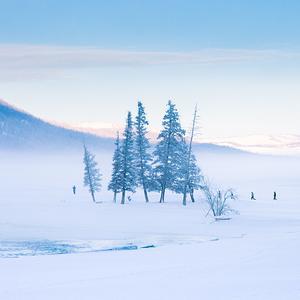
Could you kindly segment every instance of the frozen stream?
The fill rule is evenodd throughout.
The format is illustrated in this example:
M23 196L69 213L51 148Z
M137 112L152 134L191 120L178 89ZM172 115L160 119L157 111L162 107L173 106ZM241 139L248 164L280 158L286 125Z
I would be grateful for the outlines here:
M47 240L25 241L0 241L0 258L15 258L23 256L53 255L64 254L82 253L106 251L123 251L153 248L161 246L172 245L176 244L181 245L220 240L214 237L208 238L193 236L168 237L160 236L143 239L145 240L135 240L131 241L127 240L104 240L82 241L57 241Z

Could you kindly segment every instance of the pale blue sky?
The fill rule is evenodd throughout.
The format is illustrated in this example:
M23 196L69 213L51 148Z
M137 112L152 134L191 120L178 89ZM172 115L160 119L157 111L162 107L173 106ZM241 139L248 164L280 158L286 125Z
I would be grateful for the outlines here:
M98 1L12 0L6 1L0 0L0 97L35 114L48 119L68 122L91 121L122 123L127 110L135 110L136 100L144 100L153 127L159 127L167 99L173 99L181 113L183 122L186 126L195 103L199 105L203 135L209 137L254 134L300 134L299 102L300 94L300 1L262 1Z
M300 22L299 18L300 4L299 0L212 0L207 1L195 0L114 0L108 1L90 0L0 0L0 13L1 21L0 32L1 42L12 43L23 43L97 46L107 48L116 48L140 50L196 50L200 48L255 48L299 47Z

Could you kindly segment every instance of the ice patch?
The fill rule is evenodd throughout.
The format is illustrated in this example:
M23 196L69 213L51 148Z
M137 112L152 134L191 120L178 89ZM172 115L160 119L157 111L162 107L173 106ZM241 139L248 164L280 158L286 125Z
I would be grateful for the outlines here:
M219 239L215 237L211 237L205 238L197 236L154 236L143 239L131 240L104 240L82 241L53 241L49 240L27 241L0 241L0 258L15 258L25 256L52 255L96 252L106 251L126 251L153 248L170 245L180 245L198 243L210 241L218 241Z
M79 250L78 246L73 245L65 243L54 241L43 240L41 241L0 241L0 257L5 258L25 256L48 255L73 253Z

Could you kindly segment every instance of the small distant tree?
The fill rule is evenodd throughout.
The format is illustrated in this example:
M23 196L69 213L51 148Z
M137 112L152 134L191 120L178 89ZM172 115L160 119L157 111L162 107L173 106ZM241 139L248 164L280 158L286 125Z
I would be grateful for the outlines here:
M121 192L122 185L121 178L122 178L121 169L122 158L120 146L119 132L117 132L117 137L115 143L115 149L113 157L113 166L111 180L108 186L108 190L109 190L113 191L114 195L113 200L116 204L117 193Z
M230 188L226 190L221 190L213 188L207 183L202 188L205 195L205 199L209 207L209 212L208 210L207 216L211 211L214 217L219 217L227 214L231 212L236 212L229 206L229 201L234 200L236 200L238 197L234 190Z
M147 127L149 124L147 120L145 110L143 106L142 102L138 101L138 112L136 118L135 124L136 132L136 137L137 159L136 163L137 171L137 177L138 185L142 187L144 192L145 201L149 203L148 192L151 186L152 180L152 167L151 165L152 161L152 157L149 151L150 147L151 149L150 143L146 135L148 134Z
M94 202L96 202L95 197L95 193L99 191L100 191L101 185L101 178L102 176L97 166L98 166L97 162L95 160L95 155L94 155L89 151L85 145L84 146L84 160L83 158L84 166L84 186L87 186Z
M182 143L184 138L185 132L181 127L178 111L173 103L170 100L167 105L167 110L164 117L162 122L163 128L160 133L158 137L158 143L154 152L155 159L154 160L154 175L158 186L161 193L160 198L160 203L163 203L165 200L165 195L166 189L175 190L177 188L175 184L177 179L179 175L181 158L182 156Z
M126 191L135 192L137 184L136 158L136 154L134 142L134 138L133 125L132 116L130 112L128 112L125 129L123 134L124 138L121 148L121 163L120 170L121 176L120 174L121 187L122 197L121 204L124 204L125 202Z

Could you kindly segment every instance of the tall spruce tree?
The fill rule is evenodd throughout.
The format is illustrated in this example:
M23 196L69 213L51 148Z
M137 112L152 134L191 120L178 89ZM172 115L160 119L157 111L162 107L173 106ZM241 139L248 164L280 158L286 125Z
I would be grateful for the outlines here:
M121 187L122 197L121 204L125 204L125 199L126 191L135 192L137 184L136 165L136 156L134 140L133 124L131 112L128 112L125 129L123 135L124 139L121 148L121 164L120 169L121 177L120 175L121 183Z
M178 111L173 103L170 100L167 105L167 110L164 117L162 122L163 128L158 137L158 143L154 152L155 159L154 160L154 173L156 181L159 183L161 195L160 196L160 201L161 203L165 201L165 195L166 189L176 190L176 180L180 174L180 163L182 155L183 147L183 141L185 133L180 124Z
M138 112L136 118L135 124L136 132L136 141L137 159L136 163L137 171L137 181L138 185L142 187L143 189L145 200L147 202L149 202L148 193L151 187L152 179L152 167L151 165L152 161L152 157L149 151L150 147L150 143L147 137L146 138L147 132L147 127L149 124L147 120L145 110L143 106L142 102L138 101Z
M109 190L113 191L114 195L113 200L116 204L117 193L121 192L122 185L121 184L121 162L122 164L121 157L122 159L120 145L119 132L117 132L117 137L115 143L115 149L113 157L113 166L111 180L108 186L108 190Z
M95 160L95 155L94 155L89 151L85 145L84 146L84 160L83 158L84 166L84 186L87 186L94 202L96 202L95 197L95 193L99 191L100 191L101 185L101 178L102 176L99 170L97 162Z

